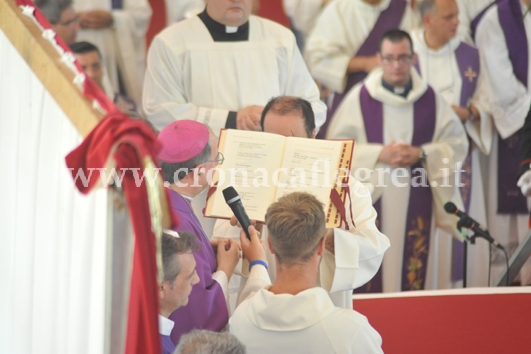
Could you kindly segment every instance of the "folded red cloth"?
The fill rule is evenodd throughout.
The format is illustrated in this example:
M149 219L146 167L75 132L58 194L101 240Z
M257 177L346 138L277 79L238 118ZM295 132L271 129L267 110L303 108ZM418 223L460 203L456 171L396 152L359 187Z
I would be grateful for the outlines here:
M134 120L119 112L115 112L102 120L76 149L67 155L65 159L77 187L83 193L87 193L96 186L100 179L98 175L91 174L90 169L104 168L109 157L113 158L117 171L124 171L121 185L125 194L135 235L133 263L126 346L126 353L161 353L158 327L158 316L159 312L155 238L151 225L151 218L146 185L150 180L145 178L140 182L134 171L145 171L144 162L147 156L159 168L157 154L161 148L156 135L147 124L140 120ZM179 222L170 209L172 227L176 227ZM75 176L81 172L90 177L84 180ZM169 200L169 193L164 196Z

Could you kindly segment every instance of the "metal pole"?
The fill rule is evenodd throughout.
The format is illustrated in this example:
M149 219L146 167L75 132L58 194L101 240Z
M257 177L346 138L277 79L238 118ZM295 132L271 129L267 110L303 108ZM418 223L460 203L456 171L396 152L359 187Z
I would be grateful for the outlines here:
M467 286L467 259L468 247L468 243L466 239L464 242L463 266L463 288L466 288Z

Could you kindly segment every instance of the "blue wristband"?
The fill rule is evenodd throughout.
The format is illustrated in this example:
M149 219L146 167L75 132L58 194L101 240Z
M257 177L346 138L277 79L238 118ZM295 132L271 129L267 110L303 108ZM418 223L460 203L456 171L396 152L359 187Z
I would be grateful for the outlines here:
M259 260L255 260L249 263L249 271L251 271L251 269L254 265L259 264L263 265L267 271L268 268L267 263L265 261Z

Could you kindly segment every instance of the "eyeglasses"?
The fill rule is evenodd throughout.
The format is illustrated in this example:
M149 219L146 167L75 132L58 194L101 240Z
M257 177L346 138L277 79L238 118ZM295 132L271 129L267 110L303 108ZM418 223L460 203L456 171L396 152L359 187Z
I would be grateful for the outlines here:
M390 56L381 57L384 64L389 65L393 64L395 61L400 65L412 63L411 62L413 58L413 55L401 55L397 57L396 58L390 55Z
M77 16L73 19L63 23L60 22L57 24L63 26L67 27L71 26L75 24L79 24L80 22L80 18L81 17Z
M220 152L219 151L215 159L207 161L208 162L215 162L217 166L218 165L222 165L224 161L224 155Z

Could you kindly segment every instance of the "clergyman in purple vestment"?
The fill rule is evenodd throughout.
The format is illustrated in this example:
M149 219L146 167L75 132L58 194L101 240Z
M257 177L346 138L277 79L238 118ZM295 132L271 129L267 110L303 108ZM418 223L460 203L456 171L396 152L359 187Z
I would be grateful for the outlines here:
M172 123L162 130L158 139L163 147L159 155L166 186L171 189L171 209L178 214L180 222L177 231L189 231L195 234L199 248L194 254L199 282L193 289L190 296L188 305L180 308L172 313L170 319L176 323L170 335L173 343L177 344L181 336L195 329L204 329L214 331L220 331L228 324L227 289L227 284L238 261L238 247L235 241L218 239L216 254L209 240L197 218L194 214L190 204L193 198L209 186L208 176L212 175L209 171L222 162L223 158L217 151L217 139L214 133L204 125L195 121L185 120L180 120Z
M467 137L461 123L449 105L430 87L423 82L412 66L416 60L410 36L404 31L394 30L386 33L381 42L379 57L381 68L373 71L364 82L351 90L336 113L330 127L329 138L356 138L356 145L352 161L352 169L361 182L371 182L374 187L373 200L378 211L380 231L389 237L391 246L385 255L382 268L383 282L378 282L378 273L371 282L369 292L382 291L418 290L436 287L437 269L429 264L438 254L430 245L436 236L437 228L443 228L457 237L461 237L455 227L457 218L444 212L443 204L451 200L462 208L462 203L452 169L460 167L468 149Z

